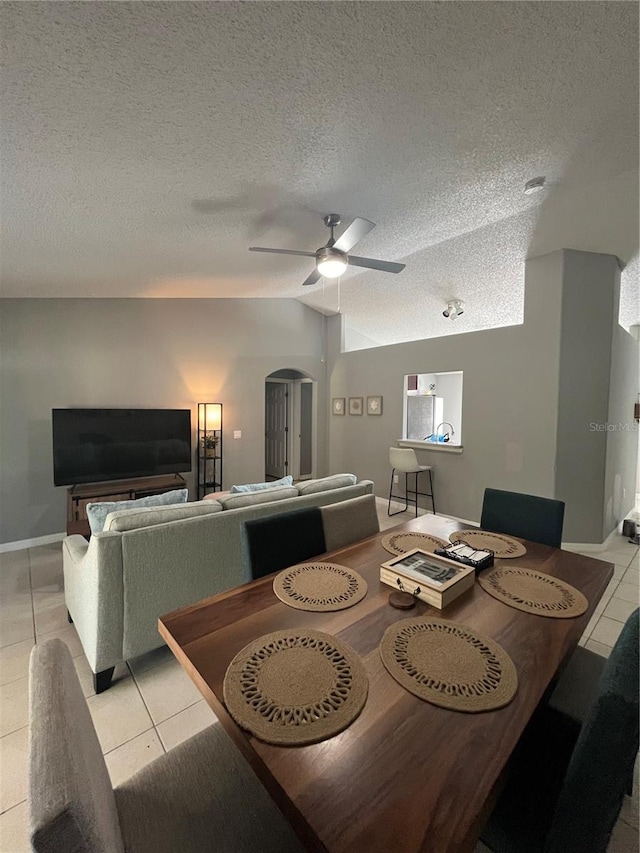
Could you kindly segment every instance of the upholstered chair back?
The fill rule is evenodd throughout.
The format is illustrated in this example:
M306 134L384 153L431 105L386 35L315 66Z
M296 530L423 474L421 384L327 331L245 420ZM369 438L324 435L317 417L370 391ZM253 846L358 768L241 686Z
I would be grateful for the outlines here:
M421 466L419 465L415 451L411 448L407 448L389 447L389 463L392 468L399 472L408 473L419 471Z
M379 524L374 495L365 495L331 505L321 507L326 550L330 551L345 547L355 542L373 535L379 532Z
M30 662L30 738L29 795L31 844L34 853L125 853L113 789L92 720L67 646L58 638L34 646Z

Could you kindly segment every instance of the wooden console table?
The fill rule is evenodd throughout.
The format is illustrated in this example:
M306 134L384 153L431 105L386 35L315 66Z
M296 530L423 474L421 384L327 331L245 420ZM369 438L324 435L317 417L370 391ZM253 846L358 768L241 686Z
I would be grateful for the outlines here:
M162 476L84 484L70 487L67 491L67 518L66 529L67 535L80 534L89 539L90 533L90 528L86 513L86 505L93 502L134 500L140 498L186 487L186 480L177 474Z

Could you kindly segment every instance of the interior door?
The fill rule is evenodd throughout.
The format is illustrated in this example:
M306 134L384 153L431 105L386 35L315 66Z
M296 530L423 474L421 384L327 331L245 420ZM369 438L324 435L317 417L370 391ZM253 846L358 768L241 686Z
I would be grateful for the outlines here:
M302 479L311 477L313 468L313 444L312 425L313 404L312 399L313 387L311 382L302 382L300 385L300 423L299 446L299 469L298 476Z
M288 442L288 382L266 381L265 388L265 479L279 479L288 473L288 458L287 454Z

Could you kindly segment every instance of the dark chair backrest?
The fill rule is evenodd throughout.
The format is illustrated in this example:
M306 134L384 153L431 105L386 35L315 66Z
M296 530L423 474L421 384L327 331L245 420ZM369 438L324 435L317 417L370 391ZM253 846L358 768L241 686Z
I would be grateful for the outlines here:
M482 529L515 536L552 547L560 547L561 543L565 505L562 501L519 493L487 488L485 490L480 525Z
M326 551L321 508L313 507L244 522L242 536L245 565L253 579L259 578L312 558Z
M632 776L639 745L639 626L640 610L636 609L627 621L602 672L598 687L598 694L586 716L568 766L551 828L545 844L545 853L605 853L609 840Z

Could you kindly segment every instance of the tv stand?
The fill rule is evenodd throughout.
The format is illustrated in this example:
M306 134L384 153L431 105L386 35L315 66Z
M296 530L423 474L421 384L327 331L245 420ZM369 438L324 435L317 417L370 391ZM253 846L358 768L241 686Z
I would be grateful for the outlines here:
M186 482L182 476L178 474L164 476L92 483L73 486L67 490L67 522L66 529L67 535L80 534L88 538L90 537L90 528L86 513L86 505L93 502L133 500L181 488L186 488Z

